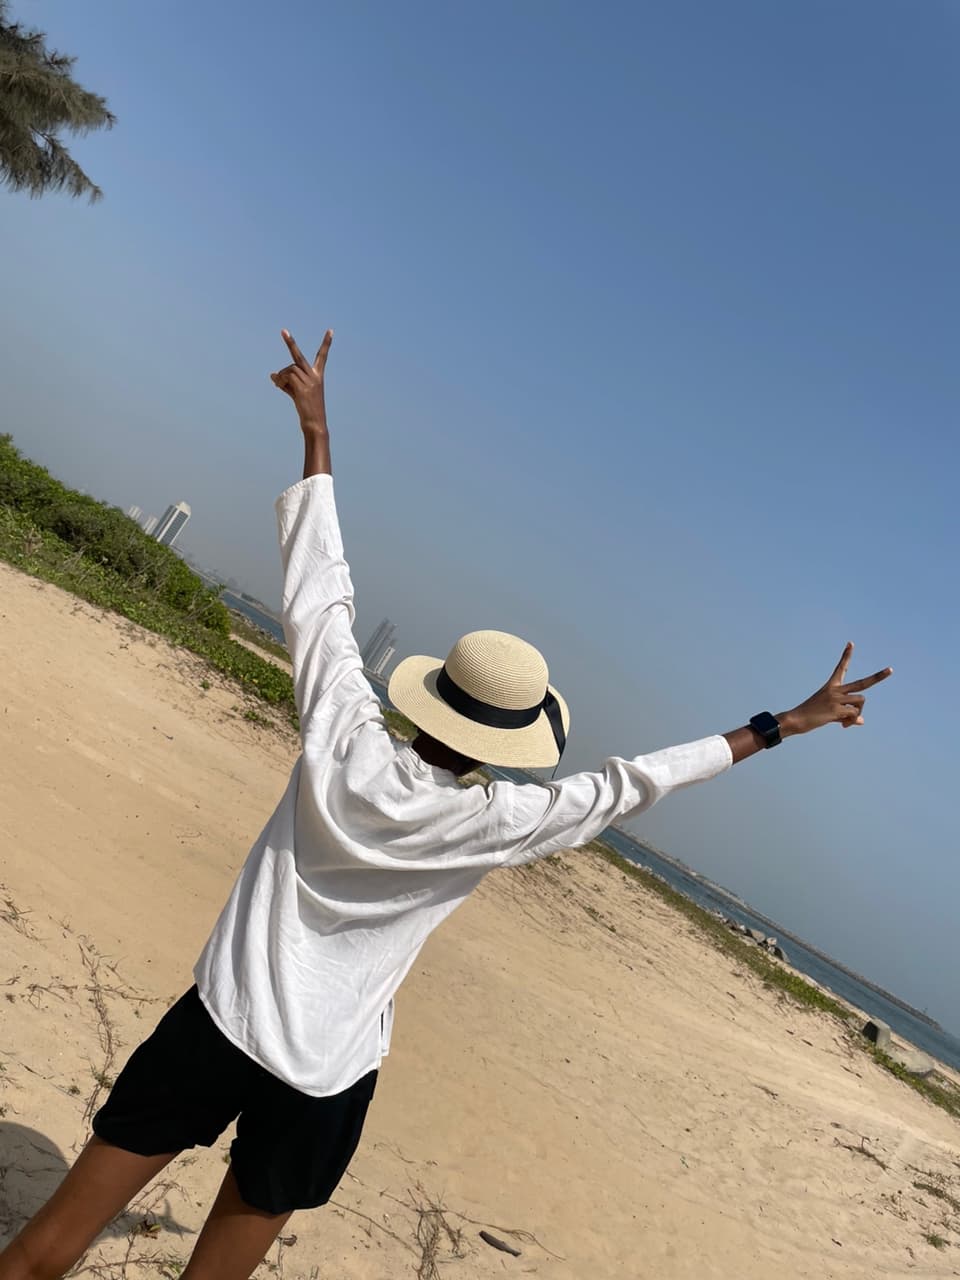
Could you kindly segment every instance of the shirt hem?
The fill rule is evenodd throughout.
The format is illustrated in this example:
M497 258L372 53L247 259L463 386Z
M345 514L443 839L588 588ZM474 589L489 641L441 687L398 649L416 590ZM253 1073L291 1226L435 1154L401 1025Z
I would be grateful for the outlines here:
M333 1089L324 1089L306 1086L279 1072L269 1063L243 1043L225 1026L209 1003L198 980L197 987L201 1002L219 1032L237 1049L271 1075L298 1092L311 1097L334 1097L347 1090L372 1071L379 1070L384 1054L378 1055L372 1063L350 1073L349 1079L338 1087Z

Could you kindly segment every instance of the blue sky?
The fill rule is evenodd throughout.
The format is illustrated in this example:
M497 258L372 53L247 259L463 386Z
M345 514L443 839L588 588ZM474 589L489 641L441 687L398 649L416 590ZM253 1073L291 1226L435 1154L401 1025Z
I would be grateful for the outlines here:
M460 632L486 625L518 632L542 647L574 713L570 769L735 727L759 709L784 710L823 682L848 637L857 641L856 674L893 664L897 674L868 700L865 730L827 730L740 765L731 776L668 801L638 824L641 832L843 960L960 1030L954 947L960 878L955 800L958 629L956 508L960 183L956 169L958 10L949 3L868 2L603 4L290 3L274 16L261 5L145 5L17 1L16 13L78 59L77 78L107 96L119 125L73 147L106 196L100 206L0 194L5 265L0 340L3 423L26 452L99 497L157 512L180 498L194 506L184 548L273 603L279 594L271 501L299 472L297 423L266 375L285 360L277 331L287 325L307 348L334 325L329 396L339 503L357 589L360 639L386 614L400 624L401 652L444 653Z

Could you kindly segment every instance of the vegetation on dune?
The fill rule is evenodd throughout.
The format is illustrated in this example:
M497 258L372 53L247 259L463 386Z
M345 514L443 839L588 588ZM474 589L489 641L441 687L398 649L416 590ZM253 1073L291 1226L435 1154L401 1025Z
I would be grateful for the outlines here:
M290 659L289 654L285 646L249 620L237 610L229 609L232 633L239 638L253 644L259 649L288 663Z
M246 692L296 715L290 674L231 638L231 617L215 589L207 587L170 548L161 545L118 509L64 486L42 467L24 458L8 436L0 436L0 556L21 570L70 591L92 603L111 610L207 659L217 670L237 681Z
M84 560L88 569L98 565L127 584L148 594L151 599L201 623L206 628L222 636L230 635L230 617L217 592L205 586L198 576L170 549L143 532L138 525L118 509L65 486L42 467L24 458L8 436L0 436L0 507L25 530L27 545L20 550L28 557L35 551L30 535L31 529L55 550L58 542L74 557Z
M289 660L286 649L223 604L218 590L208 586L171 549L158 543L119 509L65 486L43 467L23 457L9 435L0 435L0 557L24 572L58 586L98 606L109 609L207 660L217 671L237 682L246 693L286 712L295 727L297 720L291 673L231 638L234 633L273 655ZM401 737L414 737L415 727L398 712L384 710L389 724ZM264 718L249 708L243 718L265 724Z

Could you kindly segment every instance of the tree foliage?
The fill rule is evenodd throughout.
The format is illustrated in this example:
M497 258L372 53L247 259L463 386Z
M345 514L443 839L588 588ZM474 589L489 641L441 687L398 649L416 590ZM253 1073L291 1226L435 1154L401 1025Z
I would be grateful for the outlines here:
M38 197L48 191L65 190L74 197L85 195L96 201L103 194L71 156L58 135L64 131L79 135L101 127L110 128L116 121L102 97L83 88L70 75L75 59L48 49L44 34L9 21L7 0L0 0L0 177L8 188Z

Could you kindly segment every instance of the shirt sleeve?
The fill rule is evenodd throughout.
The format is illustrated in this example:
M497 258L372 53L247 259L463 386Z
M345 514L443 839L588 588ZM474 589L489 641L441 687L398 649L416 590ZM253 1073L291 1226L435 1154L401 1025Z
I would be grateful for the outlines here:
M331 475L310 476L287 489L276 502L283 575L282 621L293 670L296 704L304 737L316 726L342 732L345 725L332 723L346 712L357 722L381 716L380 706L366 678L352 628L355 614L351 576L344 556Z
M732 753L725 737L713 736L631 759L611 758L600 771L574 774L557 782L516 786L513 798L513 838L502 865L521 865L565 849L586 844L616 820L636 816L674 790L713 778L732 766Z

